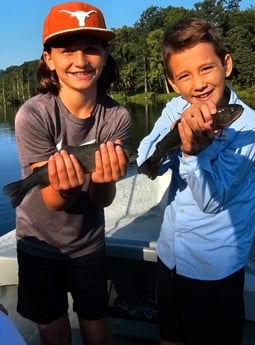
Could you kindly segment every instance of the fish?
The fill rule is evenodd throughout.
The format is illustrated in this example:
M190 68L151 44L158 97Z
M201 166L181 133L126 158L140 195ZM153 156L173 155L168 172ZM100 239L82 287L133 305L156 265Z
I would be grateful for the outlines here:
M138 167L138 174L143 174L147 175L150 179L154 180L157 176L159 167L162 160L165 156L173 153L179 148L181 144L181 140L179 135L178 126L180 119L178 119L175 124L172 130L160 141L156 145L154 153ZM236 104L229 104L225 106L217 106L217 112L212 116L213 122L211 126L212 130L221 130L228 126L240 117L244 109L243 109L242 105Z
M41 187L47 187L50 183L48 177L48 162L40 167L35 168L32 173L23 179L13 182L8 184L3 187L3 191L10 199L11 204L13 208L19 206L22 201L27 193L34 187L38 185ZM94 171L95 167L95 152L99 149L100 143L93 143L80 146L73 146L69 145L62 148L62 149L75 156L79 162L83 169L84 173L89 173ZM126 157L128 163L131 164L136 162L137 155L137 151L127 146L116 144L113 145L122 147Z

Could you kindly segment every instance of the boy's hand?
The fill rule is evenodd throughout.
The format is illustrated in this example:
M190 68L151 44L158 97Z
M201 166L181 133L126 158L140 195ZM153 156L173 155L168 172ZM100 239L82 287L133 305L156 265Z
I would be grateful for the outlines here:
M117 181L126 174L127 168L127 162L125 154L121 146L116 145L112 142L108 142L100 145L100 151L97 151L95 155L96 165L96 170L91 173L91 178L92 182L97 183L107 183ZM115 144L121 144L121 140L115 140Z
M48 162L48 174L50 183L53 189L57 191L63 191L73 189L82 186L85 182L85 175L79 163L74 155L69 155L65 150L61 150L63 151L58 152L51 156Z
M208 146L212 141L216 132L211 129L212 119L213 114L217 111L216 105L212 101L205 103L197 103L193 104L183 112L181 116L181 120L178 125L179 134L182 142L181 149L184 155L193 155L199 152Z

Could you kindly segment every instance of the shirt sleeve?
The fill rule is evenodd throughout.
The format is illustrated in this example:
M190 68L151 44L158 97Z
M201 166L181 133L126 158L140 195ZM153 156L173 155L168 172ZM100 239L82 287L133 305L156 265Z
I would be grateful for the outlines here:
M32 100L25 103L18 111L15 118L15 133L16 139L20 160L22 165L28 165L32 163L37 162L43 161L48 159L50 155L56 152L56 147L53 138L50 137L49 123L45 121L42 115L46 110L41 108L41 105L38 101L36 105Z
M187 183L192 193L194 198L202 211L209 213L217 213L227 208L234 198L238 201L238 195L242 195L247 192L247 178L255 178L255 170L254 166L255 152L255 131L251 130L246 133L240 131L231 137L231 130L226 129L226 134L229 138L226 140L214 139L213 143L200 153L195 156L185 157L180 157L180 175Z
M181 112L178 112L178 107L176 107L174 101L168 102L163 110L161 115L155 123L153 128L149 135L143 138L139 145L138 150L138 156L137 161L138 167L147 159L152 155L155 150L157 143L161 140L168 134L171 129L172 124L178 119ZM163 160L162 163L166 163Z

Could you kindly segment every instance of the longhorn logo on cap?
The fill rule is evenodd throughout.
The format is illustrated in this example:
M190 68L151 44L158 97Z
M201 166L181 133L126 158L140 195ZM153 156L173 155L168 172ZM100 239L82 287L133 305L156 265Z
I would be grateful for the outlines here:
M83 11L74 11L74 12L66 10L60 10L60 12L64 12L69 14L72 17L76 17L76 18L78 21L78 25L82 27L86 26L86 19L88 16L89 18L92 13L96 13L95 9L87 12Z

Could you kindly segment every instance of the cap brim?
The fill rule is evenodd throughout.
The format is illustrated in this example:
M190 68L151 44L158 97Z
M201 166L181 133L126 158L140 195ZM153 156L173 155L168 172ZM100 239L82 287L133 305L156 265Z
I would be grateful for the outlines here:
M83 28L77 29L79 28L65 30L57 32L51 35L46 36L43 43L47 43L56 38L69 35L76 34L85 34L94 36L100 38L105 41L110 41L114 39L116 35L113 31L104 29L98 29L90 28L86 27L88 28Z

